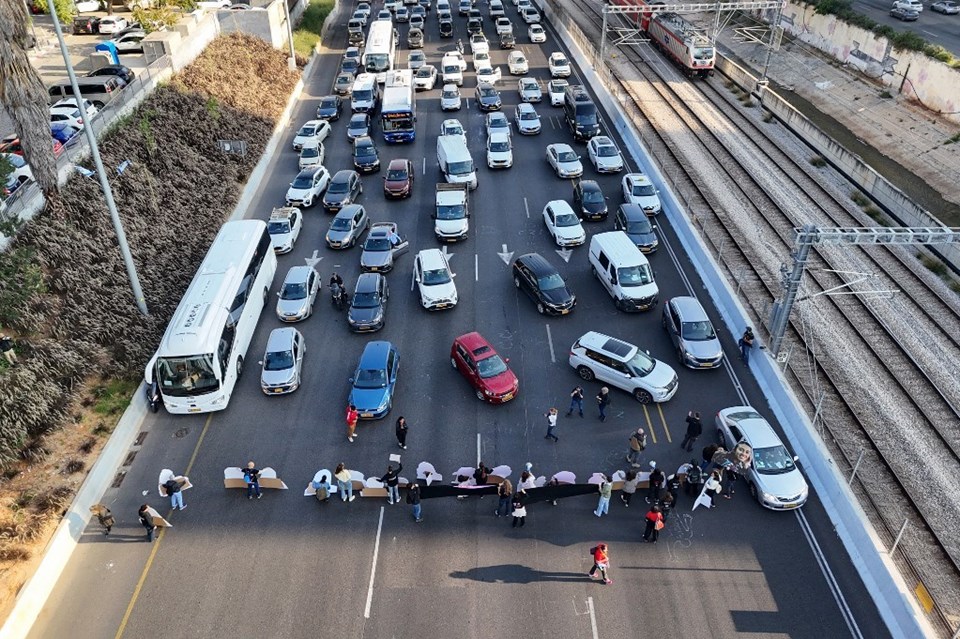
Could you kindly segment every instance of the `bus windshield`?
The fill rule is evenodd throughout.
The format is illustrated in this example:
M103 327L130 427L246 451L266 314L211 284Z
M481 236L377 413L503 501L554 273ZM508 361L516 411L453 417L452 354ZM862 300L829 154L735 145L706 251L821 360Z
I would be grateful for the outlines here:
M162 392L167 395L181 397L199 395L219 390L220 386L214 364L214 359L212 354L184 357L170 357L158 359L156 368L157 376Z
M384 132L399 131L408 131L414 129L412 116L407 116L397 117L395 115L389 118L385 117L382 120L382 128Z
M384 72L389 70L389 56L385 53L370 53L372 54L367 54L365 62L365 70L369 72Z

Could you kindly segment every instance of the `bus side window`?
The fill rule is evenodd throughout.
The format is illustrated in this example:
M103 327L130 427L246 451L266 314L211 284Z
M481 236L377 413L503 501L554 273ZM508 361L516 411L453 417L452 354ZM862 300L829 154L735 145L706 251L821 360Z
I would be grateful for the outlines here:
M251 280L256 279L263 261L268 251L272 251L272 245L269 234L265 229L255 251L255 252L248 271L248 275L252 276Z
M235 334L234 324L227 324L224 329L219 342L218 349L218 356L221 372L221 376L225 378L230 360Z

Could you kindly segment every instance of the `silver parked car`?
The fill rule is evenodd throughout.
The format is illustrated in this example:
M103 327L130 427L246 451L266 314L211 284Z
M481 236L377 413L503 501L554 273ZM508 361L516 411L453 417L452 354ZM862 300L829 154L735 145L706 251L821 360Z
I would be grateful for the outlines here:
M291 267L288 271L278 294L279 298L276 309L277 317L284 322L297 322L307 319L312 314L313 308L318 292L321 287L321 280L319 275L313 267L305 265Z
M795 464L799 459L789 453L771 426L754 408L747 406L736 406L720 410L715 418L719 437L726 449L732 451L738 460L753 459L744 475L751 493L763 507L773 510L787 510L804 506L809 494L809 488L802 474Z
M680 363L687 367L696 369L707 368L716 368L722 365L723 357L722 347L712 324L703 307L696 298L685 296L671 298L664 306L662 313L662 325L666 330L676 350Z
M293 393L300 385L302 364L305 348L305 341L301 333L293 327L276 328L270 333L262 365L261 382L261 387L264 393L269 395Z

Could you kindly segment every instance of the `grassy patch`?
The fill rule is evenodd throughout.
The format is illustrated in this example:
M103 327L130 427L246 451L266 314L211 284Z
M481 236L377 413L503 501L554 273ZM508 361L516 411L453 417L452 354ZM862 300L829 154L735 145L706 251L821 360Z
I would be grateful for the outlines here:
M321 34L324 23L334 6L333 0L314 0L306 9L297 27L293 32L294 50L297 55L308 59L321 39Z
M814 155L809 159L809 163L813 166L819 168L826 166L826 162L824 158L818 155Z
M944 145L952 144L955 143L960 142L960 133L958 133L948 138L944 143Z
M122 379L118 379L99 386L94 389L96 400L93 406L93 411L100 415L110 416L122 414L129 404L138 384L134 381Z
M859 206L864 207L870 204L870 200L862 193L859 191L853 191L850 196L852 201Z
M921 253L919 256L921 263L929 270L940 277L945 277L948 273L948 269L941 261Z
M879 93L879 97L885 99L889 99L893 97L889 90L884 90Z

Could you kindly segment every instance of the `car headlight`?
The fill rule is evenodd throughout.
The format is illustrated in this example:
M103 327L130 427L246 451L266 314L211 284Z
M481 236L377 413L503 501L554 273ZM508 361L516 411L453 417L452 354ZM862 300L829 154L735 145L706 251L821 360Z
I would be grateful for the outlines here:
M493 392L487 389L484 390L485 395L489 396L493 396L494 394Z
M387 407L389 403L389 396L385 396L384 398L379 405L377 409L379 411L386 410Z
M772 503L776 503L778 502L777 498L773 495L764 491L760 491L761 497L764 502Z

